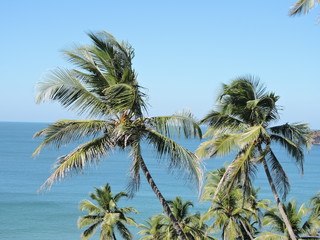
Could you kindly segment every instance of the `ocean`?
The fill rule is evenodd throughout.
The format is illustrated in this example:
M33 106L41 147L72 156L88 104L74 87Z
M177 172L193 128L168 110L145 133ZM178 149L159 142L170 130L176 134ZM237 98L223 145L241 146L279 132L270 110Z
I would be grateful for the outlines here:
M63 147L59 150L50 148L43 150L37 158L31 157L32 153L40 143L40 139L32 139L34 133L46 127L47 123L22 123L0 122L0 239L7 240L54 240L58 239L75 240L80 239L81 229L77 229L77 218L83 214L78 208L79 202L83 199L89 199L89 193L94 191L94 187L100 187L110 182L113 193L125 190L128 182L128 172L130 165L130 159L127 152L121 151L112 153L108 158L101 161L99 165L90 167L80 174L67 177L60 182L53 185L50 191L37 192L42 183L49 177L56 158L68 152L76 145ZM306 202L319 191L320 155L320 146L314 146L305 156L305 171L304 176L300 175L298 169L288 155L279 147L275 146L275 151L290 179L291 189L288 199L294 198L300 203ZM176 175L171 175L166 168L166 162L157 159L152 147L145 145L142 150L143 156L156 183L166 199L172 199L176 196L182 196L184 200L191 200L194 204L192 212L205 212L210 204L206 203L199 203L197 187ZM139 223L144 223L144 220L153 215L162 212L162 207L142 175L141 188L133 199L121 200L118 206L134 206L140 213L132 216ZM255 181L255 186L261 188L258 198L269 198L273 200L270 189L263 171L258 171ZM222 158L205 160L205 167L208 172L222 166L224 162L233 160L231 155ZM178 141L185 147L194 151L200 143L200 140L190 139L192 140L179 139ZM91 239L98 239L98 233ZM133 229L136 233L139 229ZM139 235L134 239L140 239Z

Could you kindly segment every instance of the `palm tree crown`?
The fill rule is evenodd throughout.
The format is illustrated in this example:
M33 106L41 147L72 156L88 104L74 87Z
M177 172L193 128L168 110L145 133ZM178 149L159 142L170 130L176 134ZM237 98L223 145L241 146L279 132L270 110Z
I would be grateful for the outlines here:
M45 129L36 133L35 137L44 137L43 141L33 154L37 155L46 145L52 145L58 147L77 140L90 140L80 145L71 152L59 158L53 173L46 181L41 188L49 188L56 180L60 180L70 173L79 171L105 157L116 148L130 149L132 161L130 171L131 181L129 185L129 194L133 194L138 190L140 182L140 169L144 173L149 183L163 205L166 205L166 211L170 211L161 193L155 184L141 154L141 141L147 142L156 149L159 157L168 161L168 166L170 170L184 171L186 177L195 182L200 182L201 172L198 159L194 154L173 141L170 137L183 134L187 137L201 137L201 130L192 117L190 113L185 113L159 117L147 117L143 115L146 111L146 97L137 81L137 75L132 67L132 60L134 56L134 50L129 44L124 42L120 43L111 35L105 32L88 34L94 44L87 46L81 46L69 51L64 52L69 61L75 65L76 69L55 69L49 74L46 79L38 84L36 102L44 102L50 100L60 102L64 107L80 114L84 114L91 118L94 117L98 120L61 120L54 123Z
M298 209L297 202L293 200L284 205L285 210L294 232L298 239L318 239L317 233L320 226L320 221L311 213L311 209L307 208L303 203ZM277 239L290 239L286 226L277 208L272 208L264 214L263 224L272 227L270 228L276 232L274 234L270 233L264 233L257 239L269 239L269 237L273 237ZM278 235L283 234L285 235Z
M240 185L235 186L227 195L222 189L219 194L218 192L216 199L213 199L217 187L221 179L225 172L225 166L207 174L201 201L211 201L212 204L208 212L204 214L204 219L212 220L209 229L221 230L221 238L230 240L235 239L252 239L256 232L255 224L260 223L260 218L262 215L262 210L268 208L268 200L264 199L258 201L257 196L258 190L254 189L255 188L250 189L250 193L246 199L243 199L243 194Z
M284 147L300 169L303 174L304 152L302 147L310 147L311 143L310 129L307 125L298 123L275 126L271 126L279 117L278 112L279 108L276 104L279 98L275 93L268 93L258 80L250 76L236 79L229 84L223 85L223 89L217 100L217 106L218 110L211 111L201 122L210 125L204 137L212 138L201 144L196 153L202 157L212 157L218 155L224 155L236 151L237 155L226 170L219 183L216 190L216 196L222 188L226 192L230 192L233 187L240 183L244 192L247 193L250 188L252 179L255 175L258 164L262 164L266 173L267 177L273 193L280 208L281 203L278 196L278 192L285 198L289 190L289 180L279 160L271 148L271 143L277 143ZM292 230L291 232L293 239L295 239ZM285 215L283 209L281 214Z
M133 212L137 212L133 207L118 208L117 202L123 197L128 197L127 193L123 192L118 193L114 196L112 192L109 183L100 189L96 188L95 193L91 193L90 196L91 199L97 202L97 205L88 200L82 200L80 203L80 211L87 211L88 214L78 218L78 227L83 228L89 226L82 234L82 240L88 239L94 234L99 226L101 227L100 240L108 239L112 239L116 240L115 233L115 227L122 237L122 239L130 240L133 239L133 235L130 232L125 225L136 225L133 219L125 215Z
M181 197L177 197L172 201L168 201L168 202L173 213L186 235L188 240L214 240L215 238L208 235L207 231L208 225L204 222L200 213L192 214L189 213L189 209L194 206L191 201L184 201ZM141 235L145 235L140 239L145 240L151 239L166 240L173 240L180 239L176 232L175 232L172 224L167 216L163 214L159 214L150 218L146 221L147 225L142 224L139 226L143 229L138 233Z

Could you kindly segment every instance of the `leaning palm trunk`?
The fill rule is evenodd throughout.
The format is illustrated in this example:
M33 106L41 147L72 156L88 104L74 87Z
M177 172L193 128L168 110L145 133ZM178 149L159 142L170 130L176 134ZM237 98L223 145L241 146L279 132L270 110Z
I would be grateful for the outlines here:
M187 240L187 238L185 234L181 228L178 222L174 216L167 202L161 193L154 181L143 159L141 155L140 156L140 163L141 169L143 172L148 182L155 194L159 200L164 210L170 219L172 223L175 230L179 236L182 240Z
M241 224L243 227L248 236L249 236L251 240L255 240L254 239L251 233L247 228L245 224L242 220L240 220Z
M113 234L113 239L116 240L117 240L115 234L113 232L112 236Z
M66 108L88 116L105 120L66 120L58 121L35 135L37 137L44 136L44 140L33 154L37 155L43 147L52 144L58 148L62 145L87 138L91 140L82 144L68 154L63 156L58 159L54 172L42 186L40 190L44 188L49 188L55 181L60 180L73 171L78 172L88 165L97 163L115 149L126 149L131 148L133 157L130 171L131 179L129 186L131 196L138 190L140 182L140 169L142 169L147 178L149 183L164 207L173 223L174 227L182 240L187 239L172 214L165 200L156 187L149 173L141 156L140 147L140 141L145 140L154 147L160 156L167 156L170 169L185 170L186 176L192 181L199 183L201 179L201 170L197 157L190 151L184 148L170 138L173 135L182 133L187 137L202 137L201 130L190 113L175 114L171 116L155 117L144 117L143 113L147 110L146 97L137 81L137 75L132 67L132 60L134 56L134 50L130 45L124 42L120 43L111 35L105 32L101 32L96 34L90 33L89 36L93 42L93 45L77 47L65 53L71 63L75 65L76 69L56 69L49 74L46 80L39 83L38 88L37 102L44 102L50 100L59 102Z
M263 159L263 163L264 169L268 179L272 192L276 201L277 206L285 224L289 235L291 240L297 240L297 239L294 233L290 222L284 210L283 205L281 202L276 190L275 185L274 183L268 167L267 163L265 159Z

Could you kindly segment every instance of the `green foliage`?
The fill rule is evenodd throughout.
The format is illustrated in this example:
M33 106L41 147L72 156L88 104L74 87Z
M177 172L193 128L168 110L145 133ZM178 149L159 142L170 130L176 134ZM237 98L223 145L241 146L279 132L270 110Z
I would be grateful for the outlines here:
M147 110L146 96L138 84L137 75L132 67L132 60L134 56L134 49L127 43L119 43L111 34L104 32L88 34L92 41L92 45L86 46L80 46L64 52L65 56L76 67L72 69L56 69L38 84L36 102L58 101L66 108L79 113L98 118L98 120L87 119L83 120L60 120L35 134L35 137L42 137L44 142L35 150L34 156L39 154L42 149L48 146L60 147L66 144L87 140L68 154L57 159L54 172L39 189L50 188L54 181L63 179L67 175L81 171L88 165L95 164L109 155L110 152L117 148L131 148L132 164L130 172L132 180L129 184L130 194L138 190L140 182L140 164L142 160L139 143L144 139L153 146L160 156L168 161L168 168L172 171L184 171L187 178L194 182L201 182L201 173L200 162L195 155L171 139L174 136L197 137L201 138L201 130L191 114L187 112L161 117L144 117L143 112Z
M210 139L202 143L195 153L200 157L211 157L228 154L232 152L237 152L236 156L221 179L218 189L224 188L228 190L237 183L241 183L244 191L248 189L251 181L254 176L257 165L266 161L270 168L272 176L275 180L276 187L284 199L289 191L289 180L280 163L274 154L271 148L271 143L276 142L285 148L302 172L304 158L303 147L309 148L311 143L311 132L309 128L306 124L287 124L269 127L279 118L277 102L279 98L273 93L266 92L266 88L261 84L259 80L249 76L235 79L229 84L223 85L223 90L219 95L217 101L217 111L212 111L200 122L209 124L209 128L205 136L210 137Z
M131 207L119 208L117 203L122 197L126 197L128 196L126 192L121 192L115 195L112 192L109 183L103 187L99 189L97 188L95 189L95 193L91 193L90 196L91 199L97 202L97 205L93 203L89 200L83 200L80 202L79 209L82 211L87 211L87 215L79 217L78 222L78 228L88 228L82 232L81 238L84 240L88 239L96 232L99 227L101 228L100 239L114 239L115 233L116 228L123 239L129 240L133 239L133 236L125 225L136 225L135 221L132 218L125 216L133 212L137 214L137 210Z
M209 232L214 231L220 231L222 239L226 240L249 239L253 239L253 236L257 234L256 226L260 221L261 211L268 208L269 200L257 200L257 194L258 190L254 190L251 186L249 196L244 197L241 186L239 185L234 186L227 195L225 189L217 190L220 182L226 171L226 167L223 167L207 174L202 197L202 201L208 201L212 202L211 208L204 215L204 220L211 220L211 224L208 230Z
M43 137L44 139L40 146L35 150L34 155L38 155L44 147L52 145L58 148L62 145L76 141L86 141L69 153L58 158L54 171L41 187L49 189L55 181L62 179L66 176L83 170L86 166L98 163L102 159L107 157L110 152L118 148L123 149L128 149L132 158L130 173L131 180L128 185L130 197L139 189L140 181L140 169L144 172L150 185L165 209L169 209L156 187L142 157L140 145L142 141L148 142L158 153L159 157L166 157L170 171L177 171L193 182L200 184L202 176L200 161L194 154L181 146L169 137L174 136L197 137L201 138L202 134L200 128L189 112L162 117L145 117L144 114L147 110L146 96L139 85L137 79L137 75L132 67L132 61L134 57L134 49L127 43L123 42L119 43L113 36L106 32L88 33L93 45L76 47L64 53L67 58L75 67L74 69L55 69L41 82L37 86L36 102L57 101L65 108L98 120L68 120L58 121L45 129L36 133L34 137ZM109 226L105 222L101 224L102 232L101 238L112 232ZM176 230L184 240L185 238L178 224L174 224ZM119 229L123 227L121 222L115 222ZM94 224L88 234L97 229Z
M296 201L291 201L284 205L284 208L292 227L295 235L299 239L307 238L308 239L318 239L318 230L320 227L320 219L315 216L312 212L310 208L307 208L304 203L298 208ZM263 223L264 226L270 226L272 230L274 230L276 234L283 234L281 238L290 240L290 237L288 233L284 222L281 217L279 213L278 208L272 208L264 214ZM270 233L264 233L261 235L267 237ZM269 239L265 238L261 237L257 239Z
M306 124L286 124L279 126L271 126L279 117L278 112L279 108L276 104L280 97L271 92L266 92L266 88L261 84L259 80L251 76L236 78L229 84L224 84L222 91L218 97L217 102L217 110L208 114L201 122L209 123L209 131L204 135L212 138L202 144L195 153L201 157L213 157L219 155L225 155L236 151L236 156L226 170L217 187L215 195L212 197L216 200L221 189L224 189L225 194L231 194L232 188L241 183L241 189L246 197L248 193L258 165L262 164L266 173L272 192L277 202L279 208L281 208L278 192L285 199L290 187L288 178L280 162L274 154L271 147L271 143L276 142L285 148L303 174L303 164L304 158L303 147L310 147L311 137L311 132L309 128ZM296 239L292 229L284 211L281 211L282 218L286 219L285 223L292 239ZM232 227L232 229L236 229L236 223L230 222L226 225ZM232 238L235 236L228 233L223 237ZM239 234L239 229L231 233ZM221 130L224 128L228 130Z
M181 197L177 197L172 201L168 201L173 214L179 223L186 235L189 240L205 240L216 239L208 235L207 231L208 227L205 223L200 213L192 214L189 213L189 209L193 206L192 202L188 201L184 202ZM146 225L144 224L140 224L139 227L143 229L137 233L143 235L142 240L156 239L159 240L178 240L179 237L174 230L172 224L167 216L163 214L159 214L150 218L146 221Z

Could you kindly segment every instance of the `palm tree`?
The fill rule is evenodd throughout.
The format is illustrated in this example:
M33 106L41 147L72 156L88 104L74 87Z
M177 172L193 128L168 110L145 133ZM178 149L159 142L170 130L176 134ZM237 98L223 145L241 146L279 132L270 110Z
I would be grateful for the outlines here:
M311 213L310 209L306 208L304 204L301 205L299 209L298 209L296 201L291 201L284 205L285 211L287 215L297 239L319 239L319 235L317 238L317 231L320 226L320 221L313 215ZM287 239L287 240L291 239L286 228L286 225L281 217L277 208L272 208L264 214L263 225L272 227L270 228L276 233L265 233L256 239L259 240L266 240L271 238L280 239Z
M319 4L320 0L298 0L291 8L289 15L292 16L300 14L307 14L308 12Z
M175 229L182 240L186 238L170 209L165 199L156 185L150 173L142 156L141 141L148 143L155 148L160 158L168 161L168 169L177 170L180 174L184 171L186 177L195 182L200 182L201 172L200 162L195 155L174 141L170 137L183 134L187 137L201 137L201 130L189 113L176 114L171 116L155 117L146 117L142 114L147 111L146 97L137 81L137 75L132 67L132 60L134 56L134 50L129 44L124 42L120 43L111 35L105 32L94 33L88 34L94 44L87 46L81 46L64 52L69 61L77 67L73 69L55 69L48 75L46 79L38 84L36 101L39 103L51 100L61 103L63 107L97 120L86 119L82 120L60 120L35 134L35 137L43 137L44 139L39 147L35 150L34 155L39 154L40 150L49 145L53 145L58 148L73 141L85 140L86 142L80 145L68 154L58 158L54 172L39 189L49 188L56 180L60 180L71 173L83 170L85 166L97 163L115 149L129 149L132 162L130 170L131 178L128 189L131 196L139 189L140 181L140 169L144 174L146 179L173 223Z
M165 230L167 227L167 225L162 223L162 217L159 217L159 215L155 215L147 220L145 220L146 224L139 224L139 227L143 230L141 230L137 233L144 236L140 239L143 240L162 240L166 238L166 234Z
M193 206L192 201L186 201L185 203L181 197L177 197L172 201L168 201L174 215L189 240L206 240L215 239L206 233L208 226L204 222L200 213L193 214L189 214L189 208ZM169 240L175 240L180 238L175 231L172 224L170 220L165 214L159 214L155 216L146 221L147 225L139 225L143 230L140 231L139 234L146 235L140 239L146 240L150 239Z
M204 218L213 221L209 229L221 229L221 235L222 239L253 239L253 237L257 232L257 231L254 225L260 223L261 209L268 209L268 201L264 199L258 200L257 196L258 190L252 188L248 197L244 199L240 184L238 185L231 190L227 195L224 191L220 191L215 199L213 199L218 185L225 172L225 167L222 167L207 174L202 197L202 201L211 201L212 205L208 212L204 214Z
M312 209L313 215L317 216L319 219L320 221L320 192L319 192L310 200L310 204Z
M93 203L89 200L82 200L79 207L81 211L88 211L87 215L79 217L78 222L78 227L81 228L88 227L82 234L81 236L83 240L89 239L96 231L99 226L101 227L100 239L103 240L108 239L112 239L116 240L115 231L115 227L122 237L122 239L130 240L134 238L125 225L129 224L132 225L136 225L133 219L125 215L134 212L138 212L133 207L118 208L117 203L122 197L126 197L129 195L125 192L121 192L113 195L109 183L103 187L99 189L97 188L95 189L95 193L91 193L90 196L91 199L97 202L97 205Z
M276 103L280 98L273 93L268 93L258 80L249 76L235 79L228 85L223 85L223 89L217 100L218 106L218 111L212 110L201 122L210 125L204 137L212 138L201 144L196 153L201 157L210 157L229 154L233 151L237 152L236 156L223 175L217 188L214 199L222 188L225 192L230 192L231 188L239 183L242 183L242 189L246 194L251 185L251 181L255 174L258 165L262 164L281 215L286 225L292 240L297 240L284 210L278 193L282 194L282 199L285 199L290 187L288 178L280 162L271 147L271 143L277 143L284 147L300 169L303 174L304 153L302 147L311 147L311 136L309 127L305 124L286 124L270 127L272 123L279 119L278 110Z

